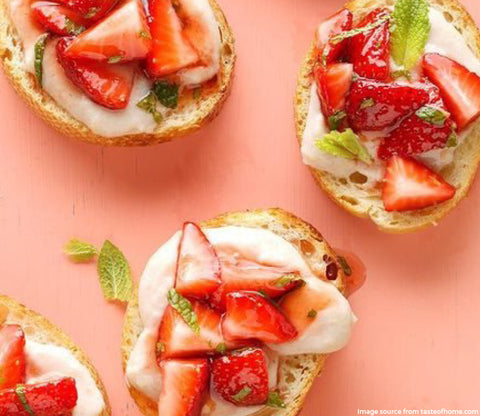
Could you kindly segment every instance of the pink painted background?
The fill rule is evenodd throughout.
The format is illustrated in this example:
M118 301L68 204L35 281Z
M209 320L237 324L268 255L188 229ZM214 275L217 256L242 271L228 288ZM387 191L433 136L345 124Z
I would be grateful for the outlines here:
M314 224L334 246L357 252L367 265L369 278L363 290L352 297L352 304L360 319L348 348L332 356L307 401L302 416L347 416L356 414L358 408L434 407L461 408L480 408L480 253L480 184L477 180L470 196L437 228L409 236L391 236L380 233L368 222L354 218L339 209L320 192L301 160L294 133L292 103L297 70L318 22L341 6L343 0L220 0L237 37L238 66L232 94L219 118L197 135L156 147L134 149L102 148L75 142L54 132L33 114L11 89L4 77L0 77L1 100L0 123L2 127L0 174L0 289L44 314L68 332L85 349L104 378L115 415L139 416L124 384L119 353L123 308L103 301L94 265L73 265L62 256L61 247L72 235L99 244L108 237L123 249L137 279L150 255L186 220L200 220L228 210L276 206L284 207ZM463 1L480 24L480 4L475 0Z

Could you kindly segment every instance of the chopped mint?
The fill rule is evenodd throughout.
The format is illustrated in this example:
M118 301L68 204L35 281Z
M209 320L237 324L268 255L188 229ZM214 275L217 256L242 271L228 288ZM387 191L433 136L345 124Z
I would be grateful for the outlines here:
M421 119L429 123L440 126L444 125L446 120L450 114L446 111L442 109L432 106L427 105L417 110L416 115Z
M194 88L193 92L192 96L193 95L194 100L198 101L201 97L202 89L201 87L198 87Z
M28 413L31 416L35 416L35 414L33 410L29 404L25 394L25 386L20 384L18 384L15 388L15 392L18 398L21 403L23 408L27 414Z
M221 354L225 354L227 350L227 347L225 343L220 343L216 346L215 350Z
M249 387L243 387L238 393L233 396L232 395L232 399L236 401L236 402L240 402L250 395L252 391Z
M340 110L338 111L337 111L328 118L328 124L330 129L333 130L338 130L342 124L347 115L345 111L344 110Z
M313 309L309 311L307 316L310 318L312 318L312 319L316 317L318 313L317 312L317 311Z
M39 37L35 44L34 50L35 58L34 64L35 70L35 74L38 82L42 87L43 81L43 59L47 40L50 34L46 33Z
M83 32L86 28L76 23L67 17L65 17L65 28L70 35L78 35Z
M110 64L114 64L119 63L122 59L122 55L113 55L108 58L108 63Z
M366 164L371 164L373 160L367 150L360 141L359 137L350 129L348 129L342 132L332 131L324 136L323 138L316 141L316 146L322 151L338 157L342 157L351 160L358 160L363 162Z
M293 282L296 281L300 280L297 275L287 275L281 277L274 282L274 286L279 288L283 288L287 286Z
M151 39L151 34L146 30L141 30L138 34L139 37L145 39Z
M156 81L153 87L153 91L161 104L168 108L174 109L178 106L179 90L179 86L175 83L171 83L167 81Z
M390 19L390 15L384 15L374 22L363 27L354 29L348 31L342 32L334 36L330 39L330 43L334 45L341 43L343 40L359 35L359 34L368 32L378 27Z
M375 105L375 100L372 98L368 98L364 100L363 100L361 104L360 105L360 109L364 109L372 107Z
M156 345L156 352L159 354L163 353L164 351L165 353L166 346L165 348L165 343L162 342L158 342Z
M96 15L100 10L100 8L98 7L91 7L88 11L84 16L86 19L90 19L96 16Z
M63 251L73 262L82 263L91 261L98 253L98 249L89 243L81 241L77 239L72 239L64 246Z
M152 114L153 117L156 123L158 124L162 121L162 117L161 113L157 110L157 99L156 95L152 92L151 91L148 95L143 98L137 103L137 107L151 114Z
M342 256L338 256L337 258L338 262L342 268L345 274L345 275L350 276L352 275L352 270L346 259Z
M198 323L198 319L196 314L190 301L177 292L174 288L169 290L167 297L169 303L180 315L185 322L196 334L200 334L200 327Z
M400 69L395 71L391 74L392 76L392 78L396 79L404 77L405 78L410 81L412 79L412 75L411 72L405 69Z
M279 408L283 409L286 408L286 405L282 398L278 392L272 391L274 392L269 392L268 399L266 405L269 407Z
M458 137L457 135L453 130L452 133L449 137L446 143L446 145L448 148L455 147L458 145Z

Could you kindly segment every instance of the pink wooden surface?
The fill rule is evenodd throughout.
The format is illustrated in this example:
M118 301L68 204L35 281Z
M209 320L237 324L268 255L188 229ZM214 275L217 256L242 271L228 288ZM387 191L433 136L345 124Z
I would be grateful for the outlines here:
M138 277L151 253L186 219L198 220L231 210L258 207L281 206L305 218L319 228L333 245L357 252L368 266L368 283L351 301L360 319L349 347L331 357L308 399L302 416L346 416L356 414L356 408L426 407L479 408L480 291L479 225L480 186L477 180L469 198L436 228L410 236L383 235L367 222L352 217L336 207L316 187L307 169L302 165L293 127L292 101L297 70L317 23L341 5L342 0L224 0L220 1L235 32L239 58L233 92L219 118L200 133L185 139L152 148L130 149L101 148L71 141L51 130L31 112L9 86L4 77L0 77L1 98L2 158L0 165L0 290L36 309L65 329L89 353L106 383L115 415L139 415L126 389L120 365L119 347L123 310L102 300L94 265L71 265L60 252L64 242L74 235L98 244L110 237L129 257L134 274ZM475 0L463 1L480 24L480 4Z

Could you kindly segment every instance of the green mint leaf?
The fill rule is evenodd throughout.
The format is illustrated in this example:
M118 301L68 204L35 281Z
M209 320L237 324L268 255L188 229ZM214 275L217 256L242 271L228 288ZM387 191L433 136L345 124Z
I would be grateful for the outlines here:
M391 75L393 79L396 79L404 77L405 78L409 81L413 80L412 79L412 75L410 71L404 69L400 69L393 72Z
M252 391L253 390L248 387L243 387L238 393L233 396L232 397L233 400L237 402L240 402L250 395Z
M216 346L215 350L221 354L225 354L227 350L227 347L225 343L220 343Z
M97 268L101 286L104 296L108 300L116 300L125 302L131 299L133 285L132 280L130 267L124 255L117 247L107 240L101 249L98 260Z
M81 263L90 261L98 254L98 250L94 246L89 243L81 241L77 239L72 239L66 243L63 249L64 253L74 262Z
M152 92L151 91L148 95L143 98L137 103L137 107L151 114L158 125L161 122L163 118L161 114L157 109L157 100L156 95Z
M167 297L169 304L179 313L182 318L186 323L196 334L200 334L200 327L198 323L197 314L193 311L193 307L189 300L179 294L174 288L169 290Z
M370 98L363 100L361 104L360 105L360 109L364 109L369 108L375 105L375 100L373 98Z
M405 70L409 70L413 68L423 54L426 43L429 37L431 26L429 18L429 2L426 0L398 0L395 5L393 15L394 23L392 28L391 45L393 58L398 65L402 66Z
M198 87L194 88L193 92L192 96L193 95L194 100L198 101L201 97L202 89L201 87Z
M431 124L440 126L444 126L446 120L450 114L446 111L442 109L432 106L427 105L417 110L416 115L421 119Z
M452 133L449 137L446 143L447 148L456 147L458 143L458 137L457 135L453 130Z
M162 342L158 342L156 345L156 352L159 354L164 353L166 348L164 343Z
M360 141L359 137L350 129L348 129L342 132L332 131L324 136L323 138L316 141L316 146L321 150L334 156L341 157L351 160L359 160L367 164L371 164L373 160L367 150Z
M65 28L70 35L78 35L83 32L86 28L76 23L67 17L65 17Z
M337 258L338 262L342 268L345 274L345 275L350 276L352 275L352 270L346 259L342 256L338 256Z
M274 286L280 288L286 287L287 286L293 282L296 281L301 280L297 275L291 274L293 275L286 275L281 277L274 282Z
M331 38L329 44L336 45L340 43L344 40L375 29L390 19L390 15L384 15L374 22L363 27L358 28L343 32L336 35Z
M161 104L168 108L175 109L178 105L179 91L179 87L177 84L166 81L156 81L153 87L153 91Z
M307 316L310 318L312 318L312 319L316 317L318 313L317 312L317 311L313 309L309 311Z
M84 16L86 19L90 19L96 16L96 15L100 10L100 8L98 7L91 7L88 11Z
M279 393L274 391L275 392L269 392L268 399L266 404L268 407L279 408L283 409L286 408L286 405Z
M39 37L35 44L34 49L35 60L34 61L35 72L36 78L40 86L44 85L43 84L43 59L46 45L49 35L47 32Z
M25 393L25 386L20 384L15 387L15 392L25 411L26 412L31 416L35 416L35 414L28 402Z
M114 64L119 63L122 59L122 55L114 55L109 57L107 62L110 64Z
M147 39L151 39L151 34L146 30L141 30L138 34L139 38Z
M340 110L338 111L337 111L332 115L328 118L328 124L330 129L333 130L338 130L347 116L346 112L344 110Z

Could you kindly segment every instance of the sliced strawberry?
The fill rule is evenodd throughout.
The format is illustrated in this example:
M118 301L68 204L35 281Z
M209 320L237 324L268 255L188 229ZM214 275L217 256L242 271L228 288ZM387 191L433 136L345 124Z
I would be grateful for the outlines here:
M73 408L77 405L77 390L74 378L64 378L55 382L27 385L20 384L13 388L1 391L0 394L0 415L5 416L71 416Z
M373 29L359 34L351 38L350 47L350 51L351 61L354 65L354 70L356 74L362 77L379 80L385 80L389 78L390 72L389 68L390 62L390 25L388 19L385 22ZM357 27L362 28L375 23L389 15L388 9L376 9L364 18Z
M241 291L230 293L226 297L226 311L222 323L222 328L225 339L232 341L251 339L256 339L268 343L281 343L291 341L296 338L298 332L288 320L272 302L262 295L256 292Z
M91 25L91 22L67 7L63 6L47 1L37 1L31 4L32 15L37 22L41 24L44 28L53 33L61 36L76 35L84 31L87 27Z
M221 271L220 262L214 248L210 243L200 227L193 223L188 222L184 224L182 237L180 242L177 266L175 287L178 292L184 296L205 299L217 289L221 283Z
M207 359L193 359L189 360L165 360L160 363L160 367L162 378L162 387L158 405L158 414L164 416L200 416L202 408L206 402L209 385L210 374L209 363Z
M423 61L423 69L425 74L439 89L448 109L451 113L460 131L468 125L480 116L480 77L469 70L460 64L448 58L438 54L426 54Z
M122 109L127 107L133 86L134 74L134 68L128 65L112 65L105 63L90 61L78 61L66 56L65 51L71 41L69 38L61 38L56 45L57 51L57 57L59 62L63 68L67 77L93 101L100 105L113 110Z
M149 0L150 20L150 29L153 40L152 50L147 59L147 71L150 76L155 79L174 73L183 68L193 65L199 61L199 57L197 53L188 41L182 31L182 23L176 13L171 0Z
M0 328L0 390L6 389L25 382L25 374L26 362L24 350L25 344L25 338L24 333L21 327L16 325L6 325Z
M74 59L79 59L83 58L114 63L130 61L138 59L144 59L150 51L152 42L144 8L141 0L128 0L107 17L86 31L82 33L71 42L65 52L66 55Z
M97 20L105 16L118 2L118 0L57 0L57 2L62 4L70 8L79 14L86 18L90 19Z
M352 22L353 18L352 14L348 9L344 8L320 24L317 33L317 46L319 54L319 62L323 65L329 64L337 61L345 51L348 41L347 39L337 43L331 42L332 38L339 34L352 28Z
M424 105L428 103L430 98L428 92L422 84L417 84L407 85L395 83L386 83L373 80L363 79L359 79L353 83L351 90L348 96L346 105L348 120L351 127L356 131L381 131L388 127L394 126L407 116L413 113Z
M442 177L419 162L411 158L405 158L398 156L394 156L389 160L387 164L382 197L386 211L405 211L419 209L429 207L446 201L452 198L456 194L456 189L445 181Z
M261 405L267 402L269 390L269 381L267 363L266 357L264 351L260 348L251 348L232 352L213 360L212 365L212 383L214 388L221 396L225 400L239 406Z

